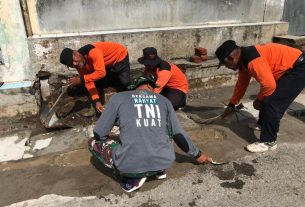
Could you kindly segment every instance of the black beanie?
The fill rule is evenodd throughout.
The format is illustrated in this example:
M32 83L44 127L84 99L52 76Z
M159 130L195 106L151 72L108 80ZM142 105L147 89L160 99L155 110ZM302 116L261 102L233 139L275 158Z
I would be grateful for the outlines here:
M60 57L60 62L68 67L73 67L73 50L69 48L66 48L62 50Z
M220 65L226 57L230 55L233 50L238 47L236 44L236 42L232 40L228 40L223 43L223 44L218 47L215 53L220 62Z

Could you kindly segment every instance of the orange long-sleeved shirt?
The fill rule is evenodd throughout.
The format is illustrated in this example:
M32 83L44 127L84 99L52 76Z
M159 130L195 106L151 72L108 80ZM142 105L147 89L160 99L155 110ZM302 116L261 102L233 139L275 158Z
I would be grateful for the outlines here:
M83 47L78 50L86 59L86 64L84 68L78 70L79 74L84 77L83 78L85 85L93 100L99 99L98 91L95 86L94 81L98 80L106 76L106 68L111 67L117 63L123 60L127 55L127 50L124 46L117 43L111 42L95 42L97 43L90 44Z
M257 96L258 99L262 101L265 97L271 95L275 91L276 87L276 82L285 72L293 67L293 65L302 53L300 50L294 48L279 44L275 43L268 43L266 44L258 45L247 47L242 47L241 57L243 61L243 65L239 72L238 79L232 96L230 100L231 104L237 104L241 99L244 95L247 88L249 84L251 77L255 78L260 84L260 90Z
M160 66L156 70L154 74L155 75L157 79L156 83L159 87L154 90L155 93L160 93L163 89L165 87L176 89L180 90L186 94L188 93L188 83L187 79L185 75L176 65L168 63L164 61L160 64ZM145 72L149 71L145 68Z

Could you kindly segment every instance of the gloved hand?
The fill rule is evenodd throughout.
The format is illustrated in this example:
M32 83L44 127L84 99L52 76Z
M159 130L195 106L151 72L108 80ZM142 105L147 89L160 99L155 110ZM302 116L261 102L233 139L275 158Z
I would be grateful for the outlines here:
M229 103L226 108L222 115L221 116L222 119L229 115L234 111L235 107L235 105L230 103Z
M256 99L253 101L253 105L254 109L259 110L261 110L261 106L262 102L258 99Z

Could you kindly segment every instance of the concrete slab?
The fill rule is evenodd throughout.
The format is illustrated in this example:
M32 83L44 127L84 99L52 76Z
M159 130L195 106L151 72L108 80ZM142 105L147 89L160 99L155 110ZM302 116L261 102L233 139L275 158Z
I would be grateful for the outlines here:
M20 202L8 206L15 207L30 206L34 207L43 206L56 206L60 207L65 206L151 206L216 206L222 207L229 206L243 207L246 206L250 207L263 206L303 206L305 197L305 190L303 186L305 181L304 170L305 172L305 157L303 155L305 148L305 143L300 144L283 144L275 151L262 154L250 154L227 165L223 166L199 166L195 169L191 170L183 176L173 179L167 179L159 184L157 188L145 190L141 190L135 193L119 195L114 194L95 196L65 196L52 193L38 198ZM146 182L144 186L150 185L151 182ZM297 162L295 158L299 158Z
M300 45L301 43L301 45L305 44L305 36L287 35L281 35L279 36L274 36L273 39L274 42L285 44Z
M194 165L193 160L186 156L175 146L176 160L167 172L169 178L165 181L148 181L138 192L131 194L124 194L117 181L112 178L111 172L103 167L100 163L93 159L87 149L87 137L92 135L85 126L72 129L39 133L30 137L31 144L23 156L34 156L33 158L0 163L0 179L2 183L0 202L1 206L19 202L16 206L28 205L37 206L42 203L52 206L56 205L61 206L79 203L89 206L100 204L122 206L145 206L149 205L168 206L188 206L192 205L211 206L213 202L223 206L231 202L232 206L242 206L254 195L258 200L268 193L264 188L270 189L265 181L274 183L273 189L289 189L287 193L290 197L282 203L287 204L293 199L293 189L297 189L297 193L303 193L297 185L292 188L272 178L279 177L285 181L285 176L276 173L282 173L286 170L297 166L300 171L294 176L296 184L303 175L303 165L299 166L301 155L304 151L305 144L304 135L304 119L286 114L282 120L278 139L279 145L279 150L261 155L251 154L243 149L248 144L258 140L259 132L248 129L247 124L255 120L256 115L251 108L252 101L258 89L258 85L252 84L242 102L247 106L244 112L247 116L238 120L234 116L208 124L198 125L187 117L187 113L194 113L201 117L208 117L220 113L224 110L223 102L227 103L233 89L232 87L218 88L193 92L189 95L188 106L177 114L184 128L198 147L218 161L232 161L219 169L212 166L202 166ZM239 174L242 169L254 169L259 174L253 177ZM224 195L228 194L239 201L235 203ZM302 94L295 102L303 104ZM268 206L268 201L275 201L269 195L270 199L261 204ZM117 128L112 131L114 135L118 133ZM40 142L45 142L45 146L49 143L44 149ZM264 191L264 195L260 195L260 191ZM299 202L299 198L294 202ZM275 195L269 192L271 196Z
M0 162L4 162L6 161L22 159L25 151L26 150L26 146L25 143L27 142L28 138L20 139L16 134L15 136L11 136L2 138L0 140Z

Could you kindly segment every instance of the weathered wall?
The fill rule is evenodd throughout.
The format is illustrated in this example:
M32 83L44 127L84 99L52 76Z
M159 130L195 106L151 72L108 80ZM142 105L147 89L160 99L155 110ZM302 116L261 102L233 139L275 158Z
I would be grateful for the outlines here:
M27 0L33 34L67 33L72 32L105 31L132 29L196 25L222 23L263 22L261 21L277 21L281 20L284 0L186 0Z
M19 0L0 0L0 45L3 58L4 65L0 65L0 81L8 82L12 81L16 81L27 80L32 79L33 75L29 69L29 61L30 61L26 35L20 7Z
M64 47L70 47L76 49L86 44L96 41L116 41L128 47L131 63L135 63L140 56L144 47L153 46L157 48L160 54L164 59L183 58L191 56L195 46L202 46L208 49L209 55L213 55L217 46L226 39L235 39L240 45L271 41L273 35L282 35L287 33L288 24L278 22L282 16L284 0L152 0L7 0L0 0L0 47L3 58L4 65L0 65L0 81L8 82L13 81L34 80L36 73L42 69L52 72L62 72L66 70L58 61L59 54ZM29 93L29 89L20 89L21 93L6 91L0 91L0 99L7 100L1 104L0 116L14 116L18 114L36 113L35 101ZM187 73L188 77L194 79L202 75L202 83L214 75L222 75L224 71L218 70L216 74L213 65L211 69L199 68ZM22 14L20 1L25 9ZM22 15L25 16L26 28Z
M276 21L274 20L280 21L282 20L284 5L286 0L266 0L265 3L265 7L264 11L263 20L264 22L271 21Z
M288 33L292 35L305 35L305 1L303 0L286 0L284 9L283 20L289 22L289 29Z
M104 34L91 34L68 37L64 37L54 36L54 38L33 38L29 39L29 43L33 67L33 70L37 71L43 69L53 72L61 72L66 68L58 62L60 53L64 47L68 47L77 49L86 44L96 41L113 41L118 42L128 47L131 63L136 63L138 58L142 55L142 49L149 46L153 46L157 48L160 56L165 59L186 58L194 54L194 47L199 46L207 48L209 55L213 56L217 46L227 39L233 39L242 45L248 45L261 42L271 42L273 36L286 34L288 29L288 24L280 22L269 22L271 23L247 24L237 24L212 26L190 27L182 29L152 30L143 30L135 32Z

